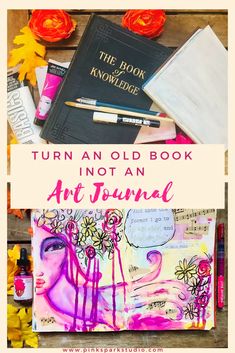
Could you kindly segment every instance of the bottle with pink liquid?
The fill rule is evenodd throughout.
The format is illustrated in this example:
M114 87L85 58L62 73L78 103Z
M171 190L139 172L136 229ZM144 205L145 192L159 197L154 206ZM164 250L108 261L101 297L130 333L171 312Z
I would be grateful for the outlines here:
M22 248L20 252L20 259L17 260L17 264L19 268L15 275L14 280L14 300L17 302L24 304L29 304L32 302L33 292L33 278L32 274L28 271L30 263L30 262L27 255L27 249L23 248Z

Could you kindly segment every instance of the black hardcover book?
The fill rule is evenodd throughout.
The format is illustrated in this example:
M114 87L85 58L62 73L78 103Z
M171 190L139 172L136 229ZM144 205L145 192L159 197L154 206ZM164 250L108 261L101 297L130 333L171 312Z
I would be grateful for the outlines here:
M152 103L151 99L141 90L143 84L172 53L172 50L150 40L135 34L99 16L92 15L73 58L69 69L60 89L47 120L41 132L41 137L53 143L72 144L123 144L133 143L139 131L139 127L123 125L101 124L92 122L93 112L66 106L64 101L73 101L77 98L82 97L93 98L104 102L145 109L149 109Z

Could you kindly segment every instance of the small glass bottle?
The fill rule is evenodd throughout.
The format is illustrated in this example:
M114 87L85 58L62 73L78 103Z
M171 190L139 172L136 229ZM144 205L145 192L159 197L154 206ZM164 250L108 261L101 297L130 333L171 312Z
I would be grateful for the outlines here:
M20 303L25 304L29 304L32 302L33 292L33 277L31 273L28 270L30 263L30 262L27 255L27 249L23 248L22 248L20 252L20 259L17 260L17 264L19 268L19 269L16 273L14 279L14 300Z

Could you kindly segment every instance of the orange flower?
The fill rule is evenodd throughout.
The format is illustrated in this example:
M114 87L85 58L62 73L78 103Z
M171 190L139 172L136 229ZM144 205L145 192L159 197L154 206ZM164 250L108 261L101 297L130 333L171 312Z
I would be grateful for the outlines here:
M140 35L150 38L154 38L160 35L163 31L163 27L166 20L166 16L164 10L130 10L125 13L122 19L122 26Z
M33 10L31 18L29 22L29 26L32 32L37 36L49 42L56 42L68 38L75 29L77 23L72 19L68 13L63 10Z

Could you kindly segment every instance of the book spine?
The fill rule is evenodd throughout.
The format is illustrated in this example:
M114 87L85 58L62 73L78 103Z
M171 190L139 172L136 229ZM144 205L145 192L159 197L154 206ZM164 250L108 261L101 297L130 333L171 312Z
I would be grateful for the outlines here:
M84 32L71 61L68 71L57 93L57 96L53 104L49 115L41 131L40 136L42 138L46 140L47 140L47 131L51 129L52 124L54 123L54 119L51 119L51 118L56 107L57 103L59 99L60 93L70 76L72 72L72 70L73 64L78 54L82 47L85 43L87 35L89 31L90 26L92 22L95 18L95 14L92 14L89 19L86 27Z

